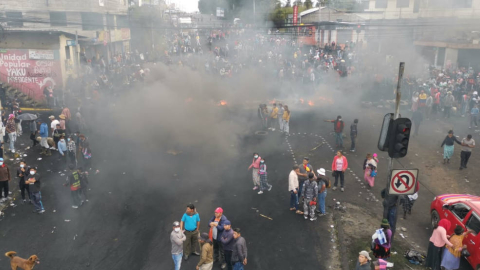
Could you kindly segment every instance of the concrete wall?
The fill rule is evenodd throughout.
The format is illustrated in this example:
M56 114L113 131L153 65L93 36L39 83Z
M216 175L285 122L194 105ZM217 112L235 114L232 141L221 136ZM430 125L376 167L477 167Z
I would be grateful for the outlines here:
M0 0L0 11L21 11L25 12L32 11L62 11L93 12L105 13L108 12L116 14L120 14L121 13L126 14L128 10L128 0ZM100 6L100 3L104 3L104 6Z
M32 49L55 50L59 50L58 34L52 34L48 32L25 33L11 32L7 32L4 38L0 40L0 48L19 49Z

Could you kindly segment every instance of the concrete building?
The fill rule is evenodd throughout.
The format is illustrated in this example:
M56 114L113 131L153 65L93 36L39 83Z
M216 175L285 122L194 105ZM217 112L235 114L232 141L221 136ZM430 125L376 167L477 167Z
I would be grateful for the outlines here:
M58 88L63 88L68 77L75 73L80 54L84 53L88 59L95 57L105 56L106 61L114 54L130 51L130 32L128 20L128 0L34 0L1 0L0 7L0 80L5 83L13 84L30 96L38 100L43 97L43 89L47 86L54 85Z

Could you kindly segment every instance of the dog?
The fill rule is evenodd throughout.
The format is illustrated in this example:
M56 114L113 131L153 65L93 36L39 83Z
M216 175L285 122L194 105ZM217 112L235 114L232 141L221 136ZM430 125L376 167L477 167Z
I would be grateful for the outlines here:
M11 262L11 266L12 270L16 270L19 268L25 270L33 270L33 269L35 265L40 263L39 259L37 255L33 255L28 258L29 259L24 259L16 256L16 252L12 251L5 253L5 256L10 258Z

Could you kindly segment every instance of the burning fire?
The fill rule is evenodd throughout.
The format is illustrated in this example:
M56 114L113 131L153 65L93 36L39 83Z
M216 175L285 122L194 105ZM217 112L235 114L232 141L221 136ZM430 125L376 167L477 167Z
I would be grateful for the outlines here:
M329 103L330 104L334 104L334 101L332 99L328 98L327 98L320 96L318 99L318 100L323 101L325 101Z
M224 100L221 100L218 105L221 106L226 106L227 104L228 103Z
M315 105L313 101L309 100L311 101L308 101L308 105L310 106L314 106Z

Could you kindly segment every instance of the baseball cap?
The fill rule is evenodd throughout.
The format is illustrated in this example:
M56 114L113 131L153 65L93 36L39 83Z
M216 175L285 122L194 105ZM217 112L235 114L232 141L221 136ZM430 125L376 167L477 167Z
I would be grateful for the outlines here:
M177 221L173 222L173 224L174 227L179 227L180 225L181 224Z
M365 257L369 260L371 260L371 257L370 257L368 252L364 250L360 252L359 255L361 255Z
M228 220L227 219L224 223L224 225L231 225L231 222Z
M216 208L215 213L223 213L223 209L221 207L217 207L219 208Z

